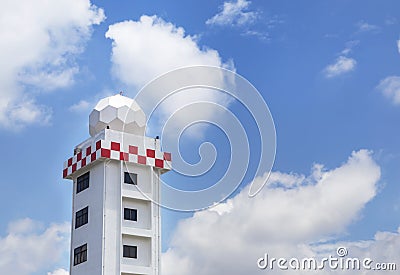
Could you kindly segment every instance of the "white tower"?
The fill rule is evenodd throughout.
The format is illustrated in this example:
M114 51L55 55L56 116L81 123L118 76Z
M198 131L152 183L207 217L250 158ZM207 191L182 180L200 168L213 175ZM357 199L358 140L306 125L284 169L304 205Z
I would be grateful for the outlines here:
M91 113L89 119L89 126L90 138L76 146L73 156L64 163L63 178L73 180L73 207L70 266L70 275L114 275L147 274L158 275L160 268L160 209L152 200L159 201L160 192L159 179L160 175L170 169L171 154L161 152L158 139L144 137L146 119L145 114L134 100L120 95L116 95L100 100Z

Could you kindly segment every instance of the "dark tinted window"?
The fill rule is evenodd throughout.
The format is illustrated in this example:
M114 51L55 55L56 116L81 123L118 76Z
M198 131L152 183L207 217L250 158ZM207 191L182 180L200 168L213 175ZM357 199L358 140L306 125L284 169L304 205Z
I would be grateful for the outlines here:
M137 246L124 245L123 248L123 257L132 258L137 258Z
M85 244L81 246L74 249L74 265L78 265L79 264L87 261L87 244Z
M137 221L137 211L136 209L124 208L124 219L126 220Z
M90 173L88 172L82 175L77 178L77 189L76 193L78 193L88 188L89 187L89 183Z
M75 229L78 228L83 225L88 223L88 207L86 207L81 210L77 212L76 213L75 225Z
M133 173L125 172L124 175L124 183L130 184L137 185L137 174Z

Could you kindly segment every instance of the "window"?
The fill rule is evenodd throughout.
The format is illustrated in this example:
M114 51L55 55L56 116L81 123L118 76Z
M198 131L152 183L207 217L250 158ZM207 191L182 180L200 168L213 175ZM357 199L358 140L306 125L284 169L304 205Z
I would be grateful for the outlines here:
M85 244L81 246L74 249L74 266L87 261L87 244Z
M123 257L130 258L137 258L137 246L124 245L123 248Z
M136 209L124 208L124 219L126 220L137 221L137 211Z
M137 185L137 174L133 173L125 172L124 175L124 183L130 184Z
M81 227L83 225L88 223L88 207L86 207L76 212L75 225L75 229Z
M86 173L82 175L77 178L77 189L76 193L78 193L88 188L89 186L89 172Z

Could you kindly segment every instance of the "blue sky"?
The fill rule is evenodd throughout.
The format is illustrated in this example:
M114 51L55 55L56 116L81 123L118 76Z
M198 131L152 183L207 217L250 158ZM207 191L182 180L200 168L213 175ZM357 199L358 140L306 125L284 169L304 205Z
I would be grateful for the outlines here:
M272 244L279 239L287 251L319 255L321 245L344 243L360 255L369 252L383 260L397 261L400 248L399 216L400 206L399 138L400 96L400 21L398 1L231 1L112 1L64 0L57 4L44 1L5 3L0 12L2 41L0 45L0 118L2 153L0 207L0 259L0 271L4 273L28 259L19 246L27 243L38 258L28 267L21 267L17 274L61 274L68 269L68 224L71 219L72 184L61 177L63 161L69 157L75 145L88 138L88 114L99 99L123 90L127 96L134 97L143 84L162 73L183 66L205 64L229 67L250 81L263 96L273 116L277 137L277 149L272 182L253 202L247 201L243 193L252 179L249 175L229 201L223 204L216 220L212 210L195 214L163 211L163 243L165 274L170 274L176 260L186 263L174 274L188 274L187 270L197 270L196 274L244 274L257 274L255 262L261 250L284 253ZM192 243L194 228L203 229L211 239L220 237L217 232L229 229L242 239L249 239L249 259L233 264L222 260L218 264L204 256L209 244ZM186 136L182 144L188 162L198 162L197 148L201 142L211 140L220 151L214 172L196 180L199 186L204 186L223 169L226 150L225 137L217 128L205 127L203 135L198 137ZM285 224L266 225L264 218L279 221L278 216L264 216L257 211L244 212L247 205L275 212L269 201L277 201L284 217L292 217L293 222L286 225L304 233L288 237L264 237L285 230ZM231 216L248 217L250 229L236 232ZM46 261L35 243L47 241L54 257ZM326 185L321 174L331 178L332 191L320 200L316 197ZM246 122L246 111L234 103L227 106ZM249 139L257 139L253 123L247 121ZM247 234L255 236L261 245L256 250ZM249 148L253 151L253 169L259 147L257 143ZM293 215L297 212L308 221L301 225ZM385 244L388 240L395 246L383 253ZM332 201L332 207L341 205L332 213L325 208ZM219 252L235 258L234 249ZM292 250L300 244L306 246L308 251ZM287 200L287 206L280 205L281 200ZM306 193L315 186L316 193ZM213 114L209 112L207 119L212 120Z

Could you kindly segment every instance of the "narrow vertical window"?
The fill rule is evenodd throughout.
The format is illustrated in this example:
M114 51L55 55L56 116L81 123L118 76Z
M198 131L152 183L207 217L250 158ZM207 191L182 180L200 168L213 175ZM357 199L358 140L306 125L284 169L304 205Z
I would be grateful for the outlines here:
M85 244L81 246L74 249L74 266L87 261L87 244Z
M83 225L88 223L88 207L86 207L76 212L75 219L75 229L81 227Z
M89 186L89 184L90 172L88 172L82 175L77 178L77 186L76 193L78 193L88 188Z
M124 175L124 183L135 185L137 185L137 174L133 173L125 172Z

